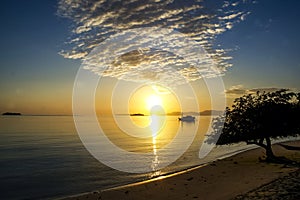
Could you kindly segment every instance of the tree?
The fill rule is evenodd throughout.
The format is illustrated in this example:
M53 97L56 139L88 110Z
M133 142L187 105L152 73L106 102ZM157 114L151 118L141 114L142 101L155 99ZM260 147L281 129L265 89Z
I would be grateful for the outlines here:
M255 94L248 94L236 99L231 109L227 107L225 114L222 116L215 118L212 126L213 130L210 136L206 141L208 143L215 143L218 145L231 144L241 142L245 142L248 144L255 144L265 149L267 158L271 160L275 159L272 149L271 139L276 139L291 136L296 136L300 135L300 93L297 94L286 89L282 89L274 92L258 92Z

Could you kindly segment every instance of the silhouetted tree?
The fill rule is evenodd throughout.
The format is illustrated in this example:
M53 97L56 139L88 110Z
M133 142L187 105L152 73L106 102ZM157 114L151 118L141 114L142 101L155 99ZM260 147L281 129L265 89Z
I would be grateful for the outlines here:
M284 89L273 92L267 92L245 95L239 98L235 99L234 103L231 109L227 108L224 116L221 116L214 119L213 127L213 131L210 137L205 141L208 143L215 143L218 145L229 144L241 142L245 142L248 144L255 144L265 149L266 153L267 159L274 159L275 157L272 150L271 143L271 139L276 139L291 136L298 136L300 132L300 92L299 94ZM223 130L222 127L223 122L224 123Z

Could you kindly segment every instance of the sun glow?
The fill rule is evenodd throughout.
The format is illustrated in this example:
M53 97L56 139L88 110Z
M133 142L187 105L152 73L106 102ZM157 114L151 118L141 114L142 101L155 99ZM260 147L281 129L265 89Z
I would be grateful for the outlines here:
M153 109L153 107L158 106L159 106L163 107L163 103L161 97L157 95L151 95L147 97L146 100L146 107L149 111Z
M137 89L135 92L133 92L128 102L129 108L128 110L130 114L139 113L141 113L145 115L164 115L176 111L180 110L180 106L178 101L176 97L171 91L166 88L161 87L154 87L150 85L146 85Z

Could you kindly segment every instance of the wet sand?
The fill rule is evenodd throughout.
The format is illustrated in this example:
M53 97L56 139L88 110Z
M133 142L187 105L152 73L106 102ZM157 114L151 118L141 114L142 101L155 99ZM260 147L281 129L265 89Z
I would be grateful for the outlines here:
M217 161L172 175L152 180L105 190L93 192L65 198L69 200L97 199L106 200L122 199L127 200L145 200L153 199L157 200L174 199L233 199L278 199L279 192L276 191L281 190L283 195L290 195L291 198L299 193L300 184L298 180L299 176L299 168L295 166L262 162L258 159L264 157L264 150L260 148L248 151ZM300 151L293 151L287 150L278 145L272 145L275 155L280 156L284 156L289 159L300 162ZM300 141L288 142L289 145L300 146ZM292 186L287 189L283 189L286 184ZM288 182L294 179L294 183ZM285 179L287 182L283 182Z

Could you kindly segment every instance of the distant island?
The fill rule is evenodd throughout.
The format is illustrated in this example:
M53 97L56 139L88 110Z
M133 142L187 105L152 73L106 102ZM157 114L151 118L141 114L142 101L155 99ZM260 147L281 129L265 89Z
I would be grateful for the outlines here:
M6 113L2 113L2 115L15 115L20 116L21 114L22 113L10 112L4 112Z
M224 114L223 113L223 111L213 110L206 110L201 112L200 111L200 115L205 115L203 116L210 115L215 115L213 116L218 115Z
M130 114L130 116L146 116L144 114L140 113L132 113L134 114Z
M183 115L200 116L217 116L223 114L223 111L217 110L206 110L199 112L195 112L191 111L185 112L176 111L165 114L162 115L173 116L181 116L183 114ZM128 115L133 116L149 116L141 113L140 113L132 113ZM123 115L127 115L129 114L125 114Z
M197 112L183 112L184 115L200 116L202 115L203 116L208 116L213 115L213 116L217 115L221 115L223 112L224 111L214 110L203 110L205 111ZM167 114L167 115L174 116L182 115L182 112L176 111L177 112L172 112Z
M167 115L172 116L177 116L181 115L181 112L177 111L175 112L167 113Z

